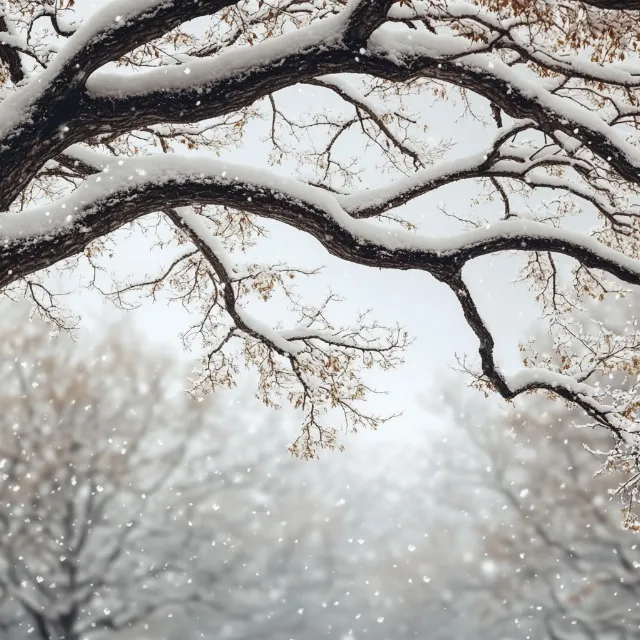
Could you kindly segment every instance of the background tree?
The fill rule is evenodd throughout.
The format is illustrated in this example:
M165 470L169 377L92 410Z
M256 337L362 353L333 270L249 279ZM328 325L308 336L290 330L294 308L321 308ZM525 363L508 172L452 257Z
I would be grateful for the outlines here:
M23 329L5 328L1 338L3 358L0 429L2 444L2 534L0 583L5 598L1 620L5 629L17 625L43 639L87 637L92 631L124 629L170 607L195 605L228 572L237 572L242 562L242 550L214 563L210 547L238 535L239 525L248 526L246 510L254 498L247 491L236 512L227 509L223 517L211 517L214 502L230 493L239 494L243 476L228 455L225 469L216 470L216 461L230 441L230 432L218 426L223 412L211 403L192 402L172 388L170 363L143 352L130 340L107 338L89 356L62 339L53 340L46 326L28 322L26 314L12 316L13 323ZM211 568L197 561L204 551L211 560Z
M636 535L620 526L620 507L613 499L609 478L603 476L598 458L610 449L609 434L599 430L574 428L576 410L529 395L508 406L492 406L476 397L464 398L446 388L442 400L450 409L459 429L450 434L442 458L438 493L446 496L447 512L442 516L446 525L458 532L459 555L469 554L462 573L454 562L441 568L456 596L452 608L461 612L470 610L501 638L536 637L563 640L583 638L636 638L640 623L638 570L640 558ZM618 305L600 305L589 313L595 323L602 312L614 324L625 324L621 300ZM624 505L623 519L627 529L637 529L637 518ZM550 346L551 336L538 335L535 341L541 353ZM471 601L457 597L466 592L472 595ZM626 382L621 378L615 381L623 390Z
M128 295L142 291L155 295L162 285L197 314L191 334L204 351L195 386L205 391L232 384L240 354L259 372L258 393L267 404L277 405L283 397L305 412L302 434L291 450L309 458L319 446L335 446L339 427L377 426L382 420L361 403L370 389L363 375L369 367L395 367L409 339L399 327L385 328L367 315L341 325L332 319L333 293L317 306L301 299L290 280L314 271L284 264L239 264L233 256L264 240L267 221L277 221L312 236L335 257L365 266L426 272L451 290L479 344L478 382L509 400L530 390L543 390L580 407L588 419L616 435L611 461L635 469L636 388L593 387L593 377L623 370L635 376L637 365L628 353L637 340L635 327L620 337L614 354L591 335L592 360L565 355L562 367L540 360L511 378L496 361L494 339L468 283L475 259L505 251L526 252L525 275L557 330L556 350L567 341L567 313L589 296L604 297L640 283L638 256L638 122L637 7L635 2L480 0L474 4L411 0L328 0L324 2L229 0L175 3L164 0L113 0L92 13L82 4L4 0L0 9L2 88L0 111L0 284L11 296L33 296L43 312L62 322L41 272L58 264L74 269L83 261L96 269L96 284L126 304ZM115 249L113 231L136 223L156 232L167 259L162 269L125 283L105 283L104 261ZM454 140L429 133L425 99L461 99L468 117L484 121L488 131L469 156L453 155ZM427 228L402 214L402 206L461 180L469 185L469 211L448 212L465 226L446 239L433 235L440 214L429 211ZM280 172L228 163L229 151L265 135L264 159L283 164ZM288 330L258 321L249 301L271 298L289 303ZM293 87L302 87L297 105L286 106ZM472 202L486 201L486 210L472 209Z
M392 579L402 565L408 572L413 523L401 537L396 529L405 507L401 482L381 482L362 473L361 465L343 468L344 457L322 460L322 468L283 456L287 428L260 423L243 392L226 402L214 395L202 401L189 398L177 384L181 368L143 346L139 336L124 325L116 326L104 339L74 343L62 336L54 337L46 324L29 320L25 307L5 307L0 335L0 530L0 626L3 638L57 640L160 637L180 639L213 636L241 640L269 637L341 637L350 633L383 640L393 628L397 638L413 638L417 628L409 609L397 609L407 575L418 590L427 584L412 571L401 579L402 589Z
M266 505L277 498L287 502L288 489L278 471L294 470L264 444L243 453L236 447L233 423L248 417L239 410L225 410L219 402L191 400L175 387L175 367L162 358L141 351L133 339L107 337L88 354L60 338L53 340L45 324L28 322L26 314L15 314L0 338L2 353L0 430L2 442L0 580L3 598L0 623L6 631L21 629L32 638L75 640L102 631L116 632L146 624L160 616L202 614L213 623L252 629L264 624L290 589L322 591L331 587L331 566L318 557L317 566L324 581L297 574L302 560L291 560L293 536L312 536L315 520L302 515L287 528L264 527ZM255 577L268 570L268 577Z

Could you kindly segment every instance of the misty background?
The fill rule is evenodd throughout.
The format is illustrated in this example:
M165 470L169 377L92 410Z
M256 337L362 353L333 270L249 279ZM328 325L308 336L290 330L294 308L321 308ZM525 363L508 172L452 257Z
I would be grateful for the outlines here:
M296 639L335 638L515 639L637 638L640 631L637 533L622 530L619 502L607 494L615 479L594 476L599 460L581 445L607 450L604 433L574 429L570 409L535 394L507 407L466 388L452 372L422 393L423 421L414 425L409 441L350 437L345 452L326 452L314 462L291 459L285 448L299 427L294 411L267 411L255 401L250 384L201 399L191 398L175 381L187 381L189 367L143 334L126 318L97 333L82 332L76 341L31 316L28 305L4 303L0 331L0 474L0 628L7 639L163 638ZM436 406L448 428L435 429L428 417ZM544 349L545 334L536 336Z

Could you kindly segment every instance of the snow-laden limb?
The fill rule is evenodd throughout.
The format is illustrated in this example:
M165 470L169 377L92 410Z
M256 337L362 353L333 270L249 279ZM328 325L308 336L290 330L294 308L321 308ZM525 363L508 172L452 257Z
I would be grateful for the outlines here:
M640 1L636 0L580 0L585 4L604 10L611 11L636 11L640 10Z
M638 87L640 83L640 66L632 61L611 63L604 65L595 63L586 56L568 56L540 46L534 31L538 20L533 11L530 15L522 13L514 17L500 19L492 12L484 9L480 6L465 2L453 2L443 6L436 3L414 2L412 7L395 7L390 13L390 18L399 21L430 18L444 20L457 25L459 29L482 33L487 38L493 32L501 33L500 48L515 51L524 58L539 64L543 67L557 73L585 79L605 82L612 85L631 88Z
M605 427L613 436L613 445L609 451L587 449L602 460L602 466L598 474L613 473L626 478L610 493L622 497L623 505L624 527L636 531L640 530L640 522L637 516L637 506L640 501L640 475L637 471L637 462L640 451L640 429L638 421L640 386L640 361L637 356L640 345L640 336L635 315L628 310L636 308L638 303L630 305L606 304L604 309L597 308L591 317L584 311L575 313L569 325L557 320L551 327L552 344L536 346L536 340L522 347L525 369L507 378L501 373L494 360L492 338L467 289L461 287L459 297L467 318L481 343L482 373L474 373L475 385L482 390L498 389L503 397L510 399L523 393L544 390L560 397L570 406L580 407L591 420L586 423L578 417L573 424L582 427Z
M346 18L341 14L262 43L253 47L219 55L212 60L205 60L126 76L117 73L110 84L106 75L94 74L88 80L88 92L76 103L83 113L76 115L72 107L68 117L84 120L86 116L112 127L116 121L122 121L135 109L140 125L158 121L158 104L164 96L173 96L163 107L166 118L197 119L214 115L210 94L227 91L231 80L260 84L262 72L269 71L271 91L282 86L275 76L282 73L281 81L288 85L309 76L305 66L300 67L301 57L306 60L321 58L327 72L340 68L346 71L360 70L385 77L389 74L405 73L407 51L397 51L397 33L390 44L379 30L370 40L369 53L382 53L382 60L370 55L357 62L341 40ZM452 37L445 44L444 36L438 36L432 45L422 46L426 34L420 34L419 39L412 36L411 55L430 55L435 58L427 63L431 65L443 56L456 55L464 51L466 60L472 60L465 39ZM11 113L24 113L24 105L13 102L28 93L21 90L5 104ZM67 133L71 142L80 131L71 130ZM394 45L385 52L379 46L381 42ZM36 114L38 121L47 119L45 111ZM154 12L153 24L162 24ZM448 78L448 72L444 69L438 74ZM265 93L253 93L254 100ZM48 84L40 78L39 86ZM459 82L465 82L467 78L461 76ZM112 33L123 34L120 28ZM422 73L430 71L423 67ZM107 92L101 96L101 89Z
M513 49L535 62L557 73L580 78L590 81L600 81L611 85L625 87L631 89L640 87L640 65L632 62L622 63L610 63L605 66L580 57L570 58L541 50L534 46L518 31L512 31L509 36L513 43Z
M596 392L596 396L590 399L593 412L586 411L592 421L586 423L577 415L573 424L584 427L605 426L614 436L610 449L603 447L587 449L601 460L600 474L611 473L618 475L618 487L609 493L621 496L623 503L624 526L635 531L640 530L637 509L640 498L637 463L640 446L640 431L638 419L640 388L640 361L638 357L640 342L637 319L638 300L636 291L616 300L609 298L602 304L593 303L575 312L569 322L561 317L552 323L550 333L543 344L537 346L534 341L522 346L527 370L541 367L569 375L581 382L587 382Z
M108 62L116 60L125 53L142 44L159 36L185 21L217 11L233 3L229 0L207 0L195 3L183 3L181 8L176 8L175 3L169 0L112 0L91 16L67 41L52 63L38 76L37 80L20 89L0 104L0 139L4 138L23 122L27 123L37 110L40 101L64 84L66 91L71 91L88 77L95 70Z
M483 392L496 391L506 400L511 400L525 393L543 391L556 395L570 405L580 407L592 422L588 426L604 427L614 435L617 445L621 450L636 449L639 444L635 432L639 429L635 420L635 403L631 407L626 400L622 401L617 392L613 393L587 381L595 372L594 363L596 358L592 357L585 363L576 363L573 354L558 348L558 352L562 357L559 368L547 354L540 363L545 367L535 366L536 358L531 356L523 362L527 367L509 378L505 376L495 359L495 340L480 313L470 292L461 275L452 284L452 289L458 299L468 324L478 338L481 372L475 371L462 361L462 368L474 378L474 385ZM607 374L626 362L624 349L614 348L608 354L601 349L590 349L589 356L599 353L598 372ZM570 332L564 346L576 347ZM638 338L633 334L623 338L637 345ZM635 384L629 397L636 398L640 387ZM607 398L607 405L602 401Z
M200 59L166 68L151 69L133 75L114 72L101 72L93 74L87 81L88 98L97 101L108 99L124 101L143 96L148 102L154 93L172 94L181 92L208 93L222 81L250 74L263 68L309 52L329 51L341 42L345 16L340 15L261 43L250 49L223 52L211 59Z
M468 322L479 337L484 377L506 398L543 388L579 405L600 424L621 432L604 406L593 400L587 384L565 374L532 370L510 382L504 378L493 359L494 341L459 276L460 269L473 258L500 250L558 251L594 268L604 269L631 283L640 283L640 263L588 237L530 220L510 219L444 239L435 239L400 230L392 232L372 222L351 217L339 204L340 197L316 187L266 171L208 159L169 155L119 160L105 165L105 156L77 149L69 153L81 163L102 166L102 171L88 177L83 185L66 198L45 208L1 214L0 233L4 245L0 257L27 266L30 249L47 243L53 248L70 246L70 236L83 244L103 234L102 225L119 226L147 213L163 210L189 237L218 278L225 309L234 322L234 328L226 329L222 343L214 348L207 360L206 383L213 383L210 359L241 334L252 340L249 356L258 359L254 349L272 351L286 362L292 376L285 386L297 405L310 411L301 451L312 456L315 445L329 437L318 417L329 405L349 412L359 420L366 420L350 403L361 398L365 388L350 378L356 386L344 396L337 395L324 377L335 363L341 373L340 354L361 353L381 355L401 347L406 341L399 333L384 342L347 338L339 332L317 331L309 326L287 331L272 330L240 307L234 285L245 277L245 270L236 266L203 217L184 207L188 204L217 204L239 208L284 222L315 236L331 252L354 262L400 269L424 269L451 287L459 298ZM275 374L276 361L271 357L262 377L271 379Z
M391 268L420 268L444 280L448 272L457 271L469 260L498 251L549 251L563 253L590 267L602 269L631 284L640 284L640 262L583 234L557 228L531 220L509 219L447 238L430 238L402 230L390 230L373 222L354 218L340 205L341 197L325 190L269 171L201 157L164 155L115 161L100 173L89 177L70 195L50 205L20 212L0 214L0 281L7 282L18 274L25 275L39 267L28 262L31 252L41 255L46 245L49 251L66 246L67 256L78 250L69 239L83 246L103 233L105 227L114 229L143 215L168 207L179 207L188 204L221 204L238 208L287 223L314 236L332 253L363 264L383 264ZM98 159L87 154L85 160Z
M290 330L272 329L245 309L246 281L253 280L259 291L265 291L259 280L266 281L267 292L273 287L272 280L281 280L283 273L291 277L296 270L263 266L256 269L236 265L220 238L216 236L211 221L187 207L173 207L170 200L164 200L161 210L193 244L209 270L211 290L202 289L204 317L194 330L207 350L196 386L204 392L232 384L234 371L232 346L240 341L246 362L256 367L260 376L260 397L273 407L283 396L307 414L302 435L292 446L292 452L311 458L319 446L335 447L339 422L343 430L360 426L375 427L390 418L369 413L359 406L371 389L362 380L362 373L373 366L388 369L400 363L400 354L409 342L407 334L398 327L388 329L362 316L351 327L337 328L326 319L326 307L336 299L331 294L319 308L300 305L289 296L299 317L298 323ZM119 160L82 148L74 148L68 154L68 160L79 163L84 170L101 171L88 176L93 204L85 197L80 205L92 210L99 202L119 200L131 207L130 187L135 191L152 185L161 186L166 181L181 181L194 172L193 159L172 156ZM258 201L260 190L269 190L276 200L300 201L306 187L315 194L316 206L320 206L327 192L266 172L209 160L200 159L200 169L208 165L208 172L199 171L199 180L237 189L249 188L251 195L242 194L243 201ZM163 273L151 281L130 285L115 293L119 300L129 291L160 283L187 259L197 271L201 265L193 261L194 251L188 249L177 256ZM233 323L221 325L217 310L223 310ZM60 204L59 211L77 208L68 201ZM72 222L62 217L51 222L65 225ZM84 226L82 213L77 211L77 224ZM56 232L50 227L47 234L55 236ZM71 197L83 192L80 187ZM181 160L187 161L180 171Z
M385 28L377 31L370 39L368 51L374 67L394 67L399 75L420 72L429 77L443 79L463 87L470 87L496 104L514 118L531 117L547 132L561 131L590 147L591 152L605 160L624 178L634 183L639 183L640 153L634 145L627 141L622 133L607 123L597 114L568 99L553 92L537 79L532 79L493 55L485 53L469 53L462 40L454 36L435 35L425 31L417 35Z
M509 126L499 128L487 149L456 160L439 162L435 166L417 170L413 175L397 179L389 186L370 189L345 196L338 196L341 206L352 215L359 218L372 217L408 202L415 198L453 182L489 175L509 177L524 177L533 167L519 165L505 165L501 153L501 145L511 137L528 129L533 123L528 120L521 120ZM502 159L502 167L498 169L498 164Z
M548 389L559 388L563 387L577 395L591 397L597 395L597 390L589 384L579 381L574 377L551 370L547 368L537 367L523 369L519 371L510 378L510 386L514 395L517 395L523 391L541 385Z
M219 52L215 57L147 71L134 75L104 73L96 69L188 20L203 15L211 14L232 3L221 0L181 4L179 9L165 0L157 0L150 3L134 3L128 11L113 11L124 3L110 3L87 25L78 29L48 67L30 82L5 97L0 104L0 208L7 208L32 178L33 173L71 144L83 141L99 132L129 131L131 112L136 111L136 126L145 126L168 122L191 122L219 116L250 105L271 92L291 85L298 81L339 70L344 59L352 59L352 53L344 40L345 12L259 43L254 47ZM44 138L51 142L41 154L32 154L33 145Z
M490 38L492 33L500 33L500 48L514 51L524 58L556 73L589 80L601 81L616 86L632 88L637 87L640 80L640 67L631 60L605 64L598 64L585 55L568 56L565 52L559 52L548 46L544 47L536 30L540 28L545 19L534 10L527 12L516 11L512 17L501 17L477 4L465 2L450 2L443 6L438 3L421 2L412 2L412 6L395 6L389 14L391 20L405 22L428 19L442 20L454 26L458 32ZM573 2L573 10L579 9L579 2ZM569 3L558 3L566 7Z

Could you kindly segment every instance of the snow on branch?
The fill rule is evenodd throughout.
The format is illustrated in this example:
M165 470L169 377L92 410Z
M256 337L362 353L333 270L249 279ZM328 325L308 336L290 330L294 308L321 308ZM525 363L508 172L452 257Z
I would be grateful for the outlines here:
M562 366L544 361L507 380L494 359L494 340L460 275L476 258L499 252L526 252L529 262L522 275L544 293L545 311L567 336L573 329L560 308L579 309L584 295L600 299L640 282L640 191L638 27L624 10L635 10L633 1L534 3L526 13L517 0L464 2L333 0L317 3L277 0L273 2L111 0L73 29L67 28L74 9L13 8L0 16L0 287L21 283L35 300L38 273L68 258L87 256L91 263L116 230L158 212L158 246L178 246L162 269L107 290L125 307L147 290L155 297L165 284L180 303L198 308L198 318L184 340L200 340L206 351L198 381L202 388L231 384L237 367L231 354L236 345L261 373L260 396L276 405L276 389L306 413L305 435L294 449L310 456L318 444L336 444L336 434L325 419L330 412L342 413L345 424L378 424L357 405L369 391L361 375L369 366L394 367L409 340L399 327L386 328L362 315L353 326L339 327L329 320L327 309L339 300L333 293L317 306L302 303L290 280L316 272L284 265L239 265L233 254L267 238L262 220L275 220L314 237L333 257L375 268L424 271L453 290L480 345L481 370L477 379L507 398L539 389L582 407L593 423L607 427L627 444L635 410L629 394L594 393L594 377L633 358L634 341L617 343L619 350L570 334L598 354L590 365L577 365L565 351ZM440 213L417 199L462 181L483 192L477 199L492 209L485 220L469 208L451 215L473 228L443 237L433 231ZM493 130L461 154L448 155L457 141L429 122L428 102L453 101L457 95L463 118ZM287 163L282 173L229 163L223 158L266 123L265 142L272 163ZM269 301L277 290L296 318L286 329L259 321L250 300ZM403 217L401 207L425 208L422 227ZM597 215L596 228L567 224L567 217ZM556 254L574 259L575 267L568 285ZM319 108L304 90L311 87L332 104ZM298 85L300 104L290 99ZM493 216L494 198L502 212Z
M287 331L274 330L256 319L238 304L235 283L244 278L244 271L231 261L223 246L208 227L205 218L184 207L189 204L214 204L230 206L278 220L313 234L333 253L363 264L385 264L388 268L425 270L452 287L460 299L468 322L480 338L484 375L506 399L532 389L546 389L575 402L602 421L603 409L591 401L585 384L568 376L537 371L508 384L493 361L493 340L458 275L464 265L476 257L503 250L556 251L573 257L583 264L610 272L628 282L640 284L640 263L579 233L566 231L525 219L506 220L447 239L429 239L406 231L388 231L372 222L355 219L340 207L337 196L322 189L265 171L206 159L167 155L116 161L90 177L72 195L46 208L1 215L0 229L5 247L0 253L0 261L12 251L23 257L22 263L27 265L31 247L43 244L70 247L70 235L82 244L103 234L102 225L119 225L150 212L163 209L178 228L184 230L218 278L216 288L234 325L224 330L220 344L214 347L207 358L203 382L217 385L221 371L211 369L210 360L232 340L242 335L251 340L250 356L264 363L252 350L266 349L274 354L262 368L264 397L271 404L272 380L278 379L298 407L309 411L300 451L309 457L317 444L334 442L335 432L322 423L318 416L328 407L340 408L359 423L376 424L377 418L369 418L353 407L352 401L362 399L366 389L357 377L348 379L356 386L341 394L324 377L327 371L341 374L344 364L339 355L354 353L374 355L383 367L396 360L383 354L403 348L407 339L398 329L382 340L362 340L359 328L351 339L339 331L318 331L308 326ZM102 161L103 155L78 151L71 154L86 164ZM277 366L278 356L287 365L290 375ZM375 325L367 327L365 333L381 329ZM223 379L228 381L230 373L226 369ZM294 376L285 384L281 381L288 376Z
M40 100L62 92L69 92L84 83L91 73L108 62L115 61L125 53L146 42L158 37L187 20L212 13L233 3L227 0L210 0L194 3L181 3L179 10L170 0L111 0L73 33L51 64L34 81L3 100L0 106L0 137L8 135L13 127L17 126L37 109Z
M17 274L7 266L14 263L25 275L33 271L27 256L33 252L40 253L43 246L68 246L69 253L78 250L70 244L70 238L83 245L102 234L105 226L116 228L140 216L169 207L177 207L189 204L224 204L287 223L314 236L331 252L365 264L375 264L378 259L391 268L421 268L445 279L447 271L458 271L468 260L499 251L551 251L565 254L588 266L604 270L631 284L640 284L640 262L578 232L568 231L530 220L519 219L507 220L449 238L435 239L400 230L391 231L375 223L354 218L340 204L341 197L320 188L264 170L215 160L188 156L164 155L115 161L98 174L89 177L70 195L49 205L20 212L0 214L0 264L5 267L0 273L0 280L7 281Z
M458 299L468 324L478 338L481 363L481 372L476 372L462 361L462 368L475 379L475 386L486 393L487 390L497 391L504 399L511 400L524 393L543 390L560 397L571 405L577 405L593 420L595 425L606 428L616 435L623 444L630 442L627 432L635 430L625 413L626 408L616 408L599 402L597 398L603 394L601 389L586 382L586 378L583 371L576 371L573 376L566 366L557 371L548 360L545 368L529 366L520 371L509 380L505 376L496 362L494 353L495 347L494 339L487 325L484 321L463 278L460 274L451 284L452 288Z

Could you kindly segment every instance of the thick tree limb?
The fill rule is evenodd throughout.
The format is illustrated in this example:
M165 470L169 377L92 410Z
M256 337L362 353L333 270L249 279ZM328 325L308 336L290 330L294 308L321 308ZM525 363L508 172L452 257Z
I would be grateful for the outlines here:
M349 45L356 46L360 46L365 43L371 34L385 22L389 11L396 0L351 0L351 6L347 10L348 15L344 32L344 39Z
M105 90L109 85L104 75L85 90L86 72L76 69L81 53L67 55L65 59L73 59L73 77L64 69L51 68L43 72L35 97L33 86L15 93L0 104L0 209L7 209L40 167L72 144L105 132L112 134L163 122L191 122L218 117L250 105L268 94L308 78L341 70L345 59L353 57L341 40L344 18L339 16L301 30L307 37L293 33L259 44L252 51L243 50L221 54L212 61L199 61L174 67L170 76L162 69L144 72L134 79L116 75L111 84L111 92ZM74 52L83 35L81 30L68 41L66 50ZM116 39L110 52L121 52ZM155 4L163 6L170 4L164 0ZM261 55L262 64L255 65Z
M86 128L88 124L80 125L77 105L84 84L91 73L108 62L113 61L138 46L160 36L188 20L211 14L235 3L231 0L188 0L177 4L169 0L151 0L145 5L137 3L132 6L127 0L116 0L109 3L99 11L69 39L56 57L55 62L39 76L38 83L25 88L9 98L5 98L0 105L0 208L7 208L39 167L60 152L71 142L81 140L96 133ZM47 146L40 144L38 153L34 155L34 146L37 140L48 140ZM20 136L15 135L15 129L20 129Z
M6 213L0 219L0 286L78 253L90 242L144 215L165 209L198 204L213 204L233 207L288 224L315 237L333 255L364 265L400 269L422 269L445 281L471 259L501 251L551 251L570 256L590 268L602 269L631 284L640 284L640 263L583 235L524 220L506 221L444 241L429 240L404 231L397 231L390 235L375 224L353 218L340 205L336 196L322 189L268 172L216 161L207 161L170 155L120 161L63 200L46 207L16 214Z
M583 3L583 4L606 10L624 10L633 11L640 10L640 0L578 0Z
M364 65L372 75L398 81L405 81L417 75L445 81L475 92L499 107L512 118L534 120L541 130L549 132L561 131L569 137L579 141L611 166L625 179L636 184L640 183L640 155L637 149L625 141L620 134L595 114L559 96L555 95L541 85L530 83L507 65L492 57L479 53L448 60L446 56L436 58L421 54L419 49L413 47L402 33L377 42L373 36L370 50L372 54L364 60ZM425 47L437 47L437 37L425 36ZM397 64L390 64L388 59L392 52L401 62Z

